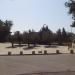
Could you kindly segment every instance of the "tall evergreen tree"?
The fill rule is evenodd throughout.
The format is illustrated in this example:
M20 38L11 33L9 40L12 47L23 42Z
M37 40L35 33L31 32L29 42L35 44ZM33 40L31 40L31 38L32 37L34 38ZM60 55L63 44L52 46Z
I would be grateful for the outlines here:
M61 29L58 29L57 34L56 32L57 42L58 44L62 44L62 36Z
M62 42L65 43L66 43L68 39L67 34L67 33L63 27L62 32Z
M39 32L39 35L41 44L49 44L50 45L52 41L52 37L53 33L52 32L48 27L47 25L44 25Z

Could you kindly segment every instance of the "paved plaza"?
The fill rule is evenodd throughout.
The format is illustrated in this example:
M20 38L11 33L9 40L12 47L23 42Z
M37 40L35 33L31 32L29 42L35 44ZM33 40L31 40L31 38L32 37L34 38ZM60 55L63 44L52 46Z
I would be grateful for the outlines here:
M74 73L75 69L75 54L61 54L57 55L37 55L23 56L0 56L0 75L38 75L40 73L45 73L47 75L75 75L75 71ZM66 74L67 72L69 74ZM70 72L73 71L72 73ZM66 73L65 72L66 70ZM51 72L53 73L50 73Z

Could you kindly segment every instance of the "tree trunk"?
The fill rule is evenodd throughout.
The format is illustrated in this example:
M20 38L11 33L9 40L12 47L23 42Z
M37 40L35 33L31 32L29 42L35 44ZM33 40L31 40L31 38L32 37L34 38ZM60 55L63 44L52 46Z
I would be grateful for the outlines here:
M21 41L19 41L19 46L21 46Z
M34 44L34 48L36 46L35 42Z
M12 41L12 49L14 47L14 43Z
M30 45L28 42L28 47L29 49Z

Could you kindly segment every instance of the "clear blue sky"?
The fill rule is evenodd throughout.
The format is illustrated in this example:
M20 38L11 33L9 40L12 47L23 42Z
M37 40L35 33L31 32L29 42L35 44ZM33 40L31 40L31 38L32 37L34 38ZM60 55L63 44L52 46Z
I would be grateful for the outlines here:
M13 32L18 30L22 32L23 31L30 29L35 29L33 30L39 31L40 29L43 25L43 24L47 24L51 30L55 32L58 28L60 28L64 27L67 31L71 31L70 26L72 19L71 21L71 17L68 13L68 8L65 7L64 3L69 0L0 0L0 19L4 20L8 19L6 20L12 20L13 22L13 26L11 31Z

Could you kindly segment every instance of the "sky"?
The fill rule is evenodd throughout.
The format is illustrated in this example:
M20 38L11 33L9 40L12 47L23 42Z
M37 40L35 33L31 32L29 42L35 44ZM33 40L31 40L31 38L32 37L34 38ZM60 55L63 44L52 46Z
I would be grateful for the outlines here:
M9 20L13 21L13 26L11 30L12 32L19 31L23 32L24 31L29 31L27 30L32 29L36 31L39 31L44 24L48 25L49 28L54 32L58 31L57 30L57 29L62 28L64 27L66 30L67 31L71 31L70 24L71 26L72 21L71 17L68 13L68 8L64 5L66 1L69 1L67 0L0 0L0 19L4 21L7 20Z

